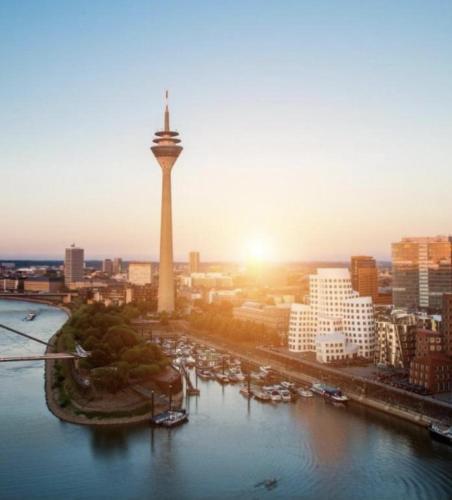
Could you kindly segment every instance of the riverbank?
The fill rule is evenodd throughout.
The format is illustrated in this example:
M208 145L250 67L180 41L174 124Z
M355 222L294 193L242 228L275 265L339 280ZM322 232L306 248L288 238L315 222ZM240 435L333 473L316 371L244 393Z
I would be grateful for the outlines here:
M260 353L258 348L254 346L250 346L242 349L225 343L185 326L182 333L194 341L200 342L221 351L226 352L246 363L255 366L270 365L284 378L302 385L308 386L312 383L320 380L327 383L335 382L326 373L321 377L322 366L316 366L318 373L316 376L312 376L298 369L288 366L287 360L282 359L278 359L278 353L263 350ZM402 419L418 425L425 428L438 419L423 413L403 406L396 401L384 401L373 397L366 393L366 390L362 391L356 379L353 379L357 390L353 390L350 386L344 388L342 383L341 386L346 392L352 402L365 406ZM390 391L391 387L386 389Z
M133 386L121 390L114 394L96 391L94 395L89 393L74 369L74 360L59 360L47 359L45 363L44 371L46 404L50 412L62 421L74 424L92 426L125 426L148 423L153 414L166 410L168 406L168 402L155 387L150 388L156 392L154 408L151 403L150 398L143 396L143 391L136 390ZM58 338L64 327L64 324L48 341L47 353L55 352L58 342ZM183 395L182 391L173 395L173 402L176 406L182 403ZM66 308L59 306L63 310L71 317L71 311ZM69 383L69 388L64 382L64 377Z

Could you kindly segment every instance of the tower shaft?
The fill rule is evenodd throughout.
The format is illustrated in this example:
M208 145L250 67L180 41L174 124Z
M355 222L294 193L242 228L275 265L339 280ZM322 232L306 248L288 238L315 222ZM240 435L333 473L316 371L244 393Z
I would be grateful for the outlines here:
M175 296L173 266L173 251L172 228L172 211L171 188L171 169L162 168L162 191L161 214L160 254L159 280L158 299L158 311L174 312L175 307Z

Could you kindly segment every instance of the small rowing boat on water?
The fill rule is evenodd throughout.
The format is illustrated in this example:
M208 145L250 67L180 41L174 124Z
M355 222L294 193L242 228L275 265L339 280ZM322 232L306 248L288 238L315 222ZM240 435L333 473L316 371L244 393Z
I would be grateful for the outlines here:
M299 395L306 398L310 398L313 397L313 393L310 390L306 389L298 389L298 391L297 391Z

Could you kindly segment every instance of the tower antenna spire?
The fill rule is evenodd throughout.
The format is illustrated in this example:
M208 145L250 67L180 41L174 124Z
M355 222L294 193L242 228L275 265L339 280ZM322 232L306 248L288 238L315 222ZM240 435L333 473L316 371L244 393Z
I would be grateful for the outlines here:
M169 131L170 130L169 117L168 98L168 90L166 90L165 93L165 105L164 124L164 129L165 131Z

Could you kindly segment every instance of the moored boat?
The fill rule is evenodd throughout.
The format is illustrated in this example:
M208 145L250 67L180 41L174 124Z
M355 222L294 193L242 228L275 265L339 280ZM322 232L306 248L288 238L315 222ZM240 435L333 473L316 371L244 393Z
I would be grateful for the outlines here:
M188 413L184 408L179 410L168 410L151 417L151 424L153 425L165 427L170 428L180 425L183 423L188 421Z
M292 401L292 397L290 392L286 389L282 389L284 390L280 390L279 393L281 396L281 400L284 402L290 402Z
M334 402L340 403L344 403L348 402L348 397L344 395L340 389L335 387L324 386L324 390L324 394L323 394L325 398Z
M239 391L243 396L248 397L252 397L253 395L253 391L250 389L249 391L247 386L242 386Z
M313 392L307 389L303 389L301 388L297 391L300 396L305 398L309 398L313 397Z
M254 392L255 399L256 399L262 402L268 402L272 400L271 395L268 393L264 391L258 391Z
M282 401L282 397L280 393L280 391L276 390L272 390L274 391L271 391L270 395L272 402L278 402Z
M323 396L325 391L324 388L325 387L324 384L320 383L313 383L310 390L314 393L319 395Z
M428 428L430 435L434 438L441 441L452 445L452 426L443 425L443 424L432 423Z

